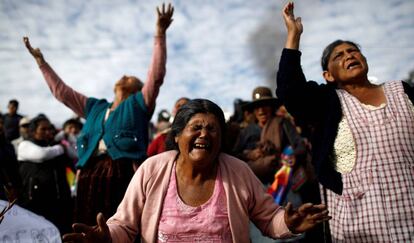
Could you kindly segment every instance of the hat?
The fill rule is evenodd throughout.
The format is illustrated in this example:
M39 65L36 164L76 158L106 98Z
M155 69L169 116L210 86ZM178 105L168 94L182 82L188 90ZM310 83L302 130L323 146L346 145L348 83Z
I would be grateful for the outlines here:
M273 96L271 90L267 87L259 86L254 89L252 95L252 101L245 105L244 104L244 109L251 110L259 106L269 105L274 107L276 110L280 105L281 107L281 103L280 100L274 97Z
M163 109L158 113L158 115L157 122L166 121L168 122L171 116L171 115L167 110Z
M21 118L19 122L19 126L29 125L30 123L30 119L28 117L25 117Z

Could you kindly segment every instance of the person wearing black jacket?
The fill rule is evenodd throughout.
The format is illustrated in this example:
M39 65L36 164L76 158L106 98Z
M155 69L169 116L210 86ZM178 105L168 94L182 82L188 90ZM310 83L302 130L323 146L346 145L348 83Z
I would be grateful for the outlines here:
M63 234L71 231L73 209L69 186L66 180L66 166L70 166L72 162L66 154L64 145L59 144L53 145L49 140L51 129L51 124L48 118L40 116L32 119L29 128L29 139L20 143L18 149L19 170L23 181L23 190L20 205L25 208L48 219L59 228L60 233Z
M350 41L338 40L333 42L325 48L321 60L323 75L328 84L318 84L312 81L307 82L301 68L299 44L303 29L301 18L295 18L293 11L293 3L288 3L283 10L283 15L288 32L285 47L280 60L277 78L277 94L294 117L303 122L312 125L314 129L311 140L313 161L320 183L327 189L326 196L329 210L333 218L330 223L333 242L409 242L414 240L414 188L413 160L414 152L414 89L404 82L394 81L379 85L373 84L368 80L368 64L358 45ZM385 199L392 196L391 200Z
M18 170L18 164L16 156L13 145L6 139L4 131L4 122L2 117L0 115L0 199L12 202L16 199L18 199L21 190L22 182Z

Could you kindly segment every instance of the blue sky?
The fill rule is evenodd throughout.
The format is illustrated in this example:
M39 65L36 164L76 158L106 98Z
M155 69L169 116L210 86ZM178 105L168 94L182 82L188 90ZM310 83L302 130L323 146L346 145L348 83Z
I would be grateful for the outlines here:
M33 59L26 50L22 41L23 36L29 36L33 46L41 48L46 59L66 83L85 95L113 100L113 84L124 74L137 76L145 80L151 56L156 17L155 8L162 1L126 0L93 0L89 1L77 0L0 0L0 85L0 111L6 111L8 99L16 98L21 102L20 113L32 117L41 112L47 114L57 126L74 114L52 97ZM217 103L227 112L232 113L234 98L251 99L251 91L260 84L275 87L276 68L286 33L280 11L287 1L275 0L213 0L209 1L193 0L171 0L175 7L174 20L168 32L168 50L167 73L157 101L156 113L161 109L171 110L174 102L180 97L207 98ZM380 82L407 78L410 71L414 69L414 0L307 0L296 2L296 15L303 18L304 31L301 44L303 68L308 79L323 82L319 60L323 48L335 39L348 39L360 43L370 66L370 76L376 77Z

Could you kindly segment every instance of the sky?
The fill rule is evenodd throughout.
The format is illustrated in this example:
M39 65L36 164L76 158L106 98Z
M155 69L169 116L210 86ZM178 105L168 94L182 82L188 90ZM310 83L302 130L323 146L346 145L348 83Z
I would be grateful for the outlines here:
M152 53L156 16L155 8L163 1L149 0L18 0L0 0L0 111L7 112L7 102L14 98L20 101L19 113L32 117L43 112L59 127L65 120L74 116L73 112L58 101L52 96L34 60L27 51L22 41L22 36L28 36L33 46L41 49L46 60L69 86L89 97L105 98L113 101L113 84L125 74L134 75L145 81ZM207 98L221 106L226 113L232 114L234 99L251 100L252 90L257 86L270 86L274 92L277 67L286 34L281 12L286 1L278 0L174 0L170 2L175 6L174 20L167 32L167 72L157 100L153 121L161 109L171 110L178 97ZM320 57L324 47L336 39L347 39L359 43L370 67L369 76L376 78L379 82L406 79L414 67L414 0L296 0L295 5L296 16L301 16L304 29L301 41L302 65L307 79L324 83L321 73Z

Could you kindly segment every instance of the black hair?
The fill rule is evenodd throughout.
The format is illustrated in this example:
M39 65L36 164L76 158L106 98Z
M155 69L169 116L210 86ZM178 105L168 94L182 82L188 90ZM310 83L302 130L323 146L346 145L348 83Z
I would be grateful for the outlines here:
M17 109L19 105L19 102L15 99L13 99L9 101L9 106L11 104L15 106Z
M73 125L79 128L80 129L82 129L83 125L81 121L79 119L75 118L70 118L72 119L69 119L64 122L62 127L63 129L70 125Z
M34 118L30 121L29 130L30 135L31 133L31 137L36 130L39 125L42 121L46 121L50 123L50 121L47 117L43 116L39 115L41 116L38 116Z
M340 40L336 40L328 45L324 50L322 54L321 61L322 70L325 71L327 71L330 57L334 49L338 46L342 44L348 44L354 46L359 51L361 50L359 45L351 41L346 40L342 40L338 39Z
M184 105L178 110L171 127L171 129L167 136L166 143L166 150L178 150L178 145L175 141L175 137L179 135L183 130L191 118L195 115L200 113L205 114L209 113L214 115L218 120L220 125L221 137L221 144L224 145L225 132L226 128L224 114L221 108L216 104L209 100L205 99L192 99ZM222 150L222 148L219 149Z
M159 111L157 119L157 122L161 122L164 121L168 122L171 116L171 114L165 109L161 109L163 110Z

